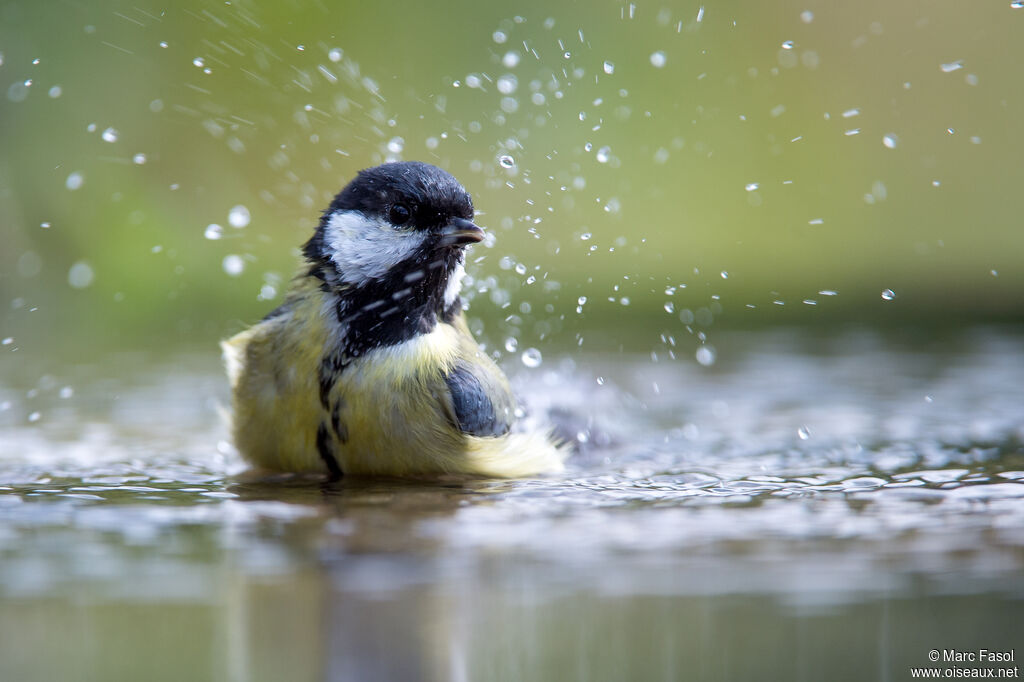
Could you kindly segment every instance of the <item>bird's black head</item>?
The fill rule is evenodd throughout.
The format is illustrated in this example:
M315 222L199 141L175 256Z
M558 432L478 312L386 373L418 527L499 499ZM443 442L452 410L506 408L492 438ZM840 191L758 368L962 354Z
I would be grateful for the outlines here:
M395 162L363 170L337 195L324 213L317 231L303 250L310 262L331 266L341 283L351 286L369 285L401 270L403 274L424 266L449 270L462 262L462 247L483 239L483 231L472 223L473 209L471 196L454 177L437 167L419 162Z
M474 211L470 195L452 175L432 165L419 162L394 162L361 171L334 199L324 213L313 237L305 244L304 253L311 266L310 274L322 279L324 288L339 295L347 323L372 323L377 319L394 318L385 325L405 324L422 326L433 317L452 314L459 304L465 246L483 240L483 231L472 222Z
M358 211L367 216L385 220L394 226L419 230L441 230L453 219L473 220L473 206L471 196L454 177L445 171L432 165L420 162L394 162L364 170L337 195L328 209L328 214L340 211Z

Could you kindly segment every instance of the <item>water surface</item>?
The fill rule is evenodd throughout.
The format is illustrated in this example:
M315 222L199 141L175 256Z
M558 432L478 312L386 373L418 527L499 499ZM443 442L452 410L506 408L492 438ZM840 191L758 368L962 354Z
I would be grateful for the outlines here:
M217 409L227 394L215 354L113 356L96 363L46 368L21 367L0 387L0 601L0 678L5 679L702 679L906 679L934 647L1019 649L1024 578L1024 337L1010 329L880 335L872 332L719 334L713 366L646 356L551 354L534 370L506 363L534 419L552 421L577 440L577 451L563 476L520 481L276 480L251 480L226 440Z

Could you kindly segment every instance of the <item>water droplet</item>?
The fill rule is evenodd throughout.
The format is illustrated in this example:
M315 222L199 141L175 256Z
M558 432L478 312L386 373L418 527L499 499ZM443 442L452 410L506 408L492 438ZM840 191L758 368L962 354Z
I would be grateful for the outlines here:
M217 224L210 224L205 228L204 237L209 240L218 240L222 238L223 234L223 229L221 225Z
M521 361L526 367L535 368L542 364L542 356L539 350L531 347L523 351L521 355Z
M511 353L516 351L518 347L518 339L515 337L510 337L505 340L504 346L507 352Z
M498 44L502 44L506 42L508 38L507 34L505 32L498 30L493 33L492 36L493 41Z
M516 67L520 62L521 58L518 53L513 51L509 51L504 55L502 59L502 63L505 67L510 69Z
M242 257L236 254L228 254L222 261L222 268L227 275L234 277L240 276L244 270L245 265Z
M861 113L859 108L852 108L842 112L841 116L844 118L850 118L858 116Z
M1024 0L1014 0L1010 3L1010 7L1014 9L1019 9L1024 8Z
M147 156L143 153L136 153L132 158L134 164L139 165L144 165L147 160Z
M81 188L84 182L84 176L79 172L76 171L69 174L66 179L65 183L66 189L73 191Z
M275 298L277 294L277 288L273 284L265 283L261 287L257 299L263 301L271 300Z
M593 235L589 232L585 232L580 235L580 239L583 241L587 241L591 239Z
M160 41L158 46L164 49L168 48L169 44L167 41Z
M794 46L794 42L791 40L786 40L788 41L784 41L781 45L782 49L787 50L791 50Z
M700 23L703 21L705 10L705 6L701 5L698 10L696 18L696 23Z
M527 269L525 265L521 263L517 263L514 268L515 272L520 275L526 275Z
M881 293L881 297L883 300L890 301L896 298L896 295L894 291L890 289L884 289Z
M940 68L943 73L948 73L956 71L963 68L963 60L958 60L953 62L941 64Z
M759 187L759 183L755 182L751 183L749 183L745 185L745 190L748 192L756 191Z
M586 304L587 300L588 300L586 296L580 296L577 301L578 305L582 306L582 305Z
M0 345L5 345L3 346L11 345L13 342L13 337L6 337L0 341Z
M513 168L515 164L513 157L506 155L501 155L498 160L499 164L502 168L509 169Z
M607 163L609 159L611 154L611 150L609 146L602 146L596 153L596 158L599 163Z
M656 51L650 55L650 63L656 68L660 68L664 67L667 61L667 57L663 51Z
M825 290L820 290L817 294L824 296L834 296L838 295L838 291L832 290L827 289Z
M13 102L22 102L29 96L29 88L21 82L14 82L9 87L7 91L7 99Z
M41 413L38 411L34 411L28 415L28 421L33 423L39 421L41 418Z
M695 357L698 363L703 366L709 366L713 365L716 359L716 353L714 347L703 345L696 350Z
M69 399L73 396L74 392L73 388L70 386L65 386L60 389L59 394L60 399Z
M205 66L205 60L201 57L195 57L192 61L193 65L197 67L197 68L201 68Z
M78 261L71 266L68 273L68 282L71 287L77 289L83 289L89 287L92 283L94 279L94 272L91 266L85 261Z
M890 133L883 135L882 141L884 146L889 149L894 149L898 144L898 138L895 134Z
M615 65L609 61L603 61L603 69L605 73L610 75L614 73L615 69Z
M108 127L101 133L101 137L105 142L112 143L116 142L119 138L119 134L117 130L112 127Z
M804 426L798 427L797 433L798 437L802 440L809 440L811 433L808 427Z
M674 302L670 301L665 303L663 307L666 312L670 314L674 314L675 309Z
M62 92L62 87L59 85L54 85L49 89L48 94L49 97L55 99L61 96Z
M401 137L392 137L387 143L387 150L394 154L398 154L402 152L404 148L404 139Z
M844 131L844 135L847 136L852 136L857 135L862 131L858 128L853 128L855 129L851 129Z
M882 181L875 181L872 185L871 194L874 198L880 201L884 201L887 197L887 188Z
M228 216L228 222L232 227L240 229L246 227L250 222L250 213L246 206L242 205L237 205L230 209Z
M729 274L728 273L727 271L721 271L720 275L722 279L728 279Z
M800 18L803 23L808 24L812 22L814 17L813 11L806 10L800 13Z
M499 77L496 83L496 87L501 94L509 95L515 92L518 86L518 82L515 76L510 74Z

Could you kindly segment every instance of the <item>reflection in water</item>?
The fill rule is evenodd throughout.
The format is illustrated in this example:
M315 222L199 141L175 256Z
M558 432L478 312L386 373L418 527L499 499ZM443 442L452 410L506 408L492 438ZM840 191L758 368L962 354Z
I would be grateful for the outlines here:
M338 679L755 678L767 666L785 678L900 679L935 646L1011 648L1024 588L1024 459L1020 405L1024 404L1024 370L1018 337L1002 332L970 332L931 350L872 336L836 336L806 348L784 333L718 340L718 361L711 367L595 362L605 382L596 391L586 360L561 370L537 370L518 377L535 416L553 413L562 430L577 435L580 451L565 477L522 481L345 480L332 484L308 477L251 478L225 444L214 406L223 390L218 367L197 364L191 372L151 370L124 381L92 380L89 369L67 369L74 397L62 398L59 381L30 407L43 417L29 421L23 385L3 385L4 455L0 479L0 679L96 678ZM52 656L38 656L39 641L61 641Z

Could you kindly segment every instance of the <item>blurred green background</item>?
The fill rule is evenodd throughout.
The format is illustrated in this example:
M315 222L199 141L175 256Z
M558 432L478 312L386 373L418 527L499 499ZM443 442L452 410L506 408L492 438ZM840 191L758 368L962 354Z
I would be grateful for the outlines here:
M0 0L0 459L0 677L7 679L414 679L731 679L906 679L932 647L1010 649L1018 639L1021 551L1020 330L945 334L951 326L1020 323L1024 307L1021 153L1024 148L1024 3L939 0L839 2L446 2ZM453 172L470 190L492 239L470 251L470 322L515 377L515 356L531 346L544 352L544 371L524 377L535 415L549 405L596 419L580 428L596 447L570 480L467 486L344 482L337 488L239 483L215 407L226 391L215 342L265 315L280 299L323 207L357 170L391 158L431 161Z
M259 318L279 300L320 211L357 170L393 158L428 160L453 172L472 193L495 242L473 250L469 294L474 325L492 347L556 344L645 349L665 333L694 348L713 327L853 322L880 325L1019 320L1024 307L1022 196L1018 190L1024 104L1019 65L1024 62L1024 12L1007 1L970 4L946 1L663 3L370 3L187 1L178 3L49 1L0 3L0 187L2 335L25 348L66 340L75 351L159 343L205 346Z

